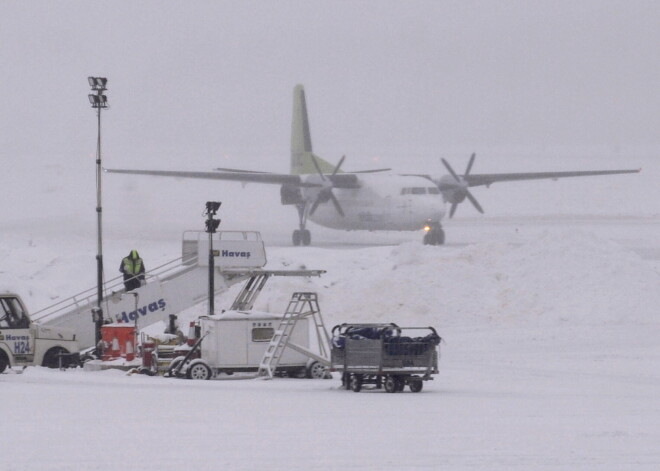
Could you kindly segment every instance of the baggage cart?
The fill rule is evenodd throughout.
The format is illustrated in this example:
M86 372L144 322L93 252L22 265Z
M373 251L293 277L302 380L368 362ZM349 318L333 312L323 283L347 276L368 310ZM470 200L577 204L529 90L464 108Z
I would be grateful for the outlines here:
M388 393L401 392L407 386L414 392L421 392L424 381L431 380L433 375L438 373L438 348L441 338L433 327L400 327L392 322L388 324L343 324L335 326L332 330L331 370L341 373L343 387L359 392L364 385L375 385L376 389L384 388Z

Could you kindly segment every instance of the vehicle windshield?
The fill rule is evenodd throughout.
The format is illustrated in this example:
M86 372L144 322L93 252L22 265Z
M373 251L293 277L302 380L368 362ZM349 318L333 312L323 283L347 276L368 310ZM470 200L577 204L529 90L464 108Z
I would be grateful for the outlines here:
M29 320L20 302L14 297L0 297L0 328L5 328L16 329L29 327Z

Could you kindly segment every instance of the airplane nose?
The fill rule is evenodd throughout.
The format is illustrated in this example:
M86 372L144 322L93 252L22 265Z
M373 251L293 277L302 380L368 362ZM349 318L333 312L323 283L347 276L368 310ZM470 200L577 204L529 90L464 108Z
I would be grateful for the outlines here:
M445 203L441 197L430 199L425 206L424 211L427 215L425 220L430 220L438 222L444 218L446 214L446 207Z

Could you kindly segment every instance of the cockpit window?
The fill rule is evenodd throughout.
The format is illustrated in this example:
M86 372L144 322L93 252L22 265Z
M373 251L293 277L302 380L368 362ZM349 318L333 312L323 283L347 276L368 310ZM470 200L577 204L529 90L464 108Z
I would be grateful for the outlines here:
M428 189L428 193L431 194L436 195L440 194L440 192L438 188L436 187L429 187Z

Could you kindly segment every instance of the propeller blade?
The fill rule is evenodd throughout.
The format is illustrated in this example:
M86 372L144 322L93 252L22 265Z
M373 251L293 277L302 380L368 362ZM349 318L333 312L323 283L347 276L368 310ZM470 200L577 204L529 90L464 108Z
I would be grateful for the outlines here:
M314 202L311 208L310 209L309 215L313 215L320 203L321 198L319 193L319 195Z
M342 208L340 204L333 193L331 191L330 194L330 198L335 208L339 214L343 217L345 216L345 215Z
M472 153L465 172L465 175L469 175L470 172L476 156L476 153Z
M443 158L441 160L444 165L449 172L457 182L461 183L461 181L448 162Z
M450 212L449 217L452 218L457 208L458 204L459 203L452 203L452 205L450 209Z
M343 155L335 168L332 174L332 176L336 175L339 170L345 159L345 155Z
M481 213L483 214L484 212L481 206L469 191L467 191L466 194L466 196L477 210Z
M447 183L446 186L449 191L453 190L458 193L454 195L456 200L464 201L462 199L467 198L478 211L483 214L484 210L468 189L468 184L457 175L447 161L443 157L442 162L457 183L455 189L452 189ZM465 172L465 176L469 175L476 157L476 153L472 153ZM453 202L449 213L449 217L452 218L458 206L459 202ZM439 189L440 185L438 185Z
M324 182L326 179L322 171L321 170L316 158L313 154L311 156L313 164L321 177Z

